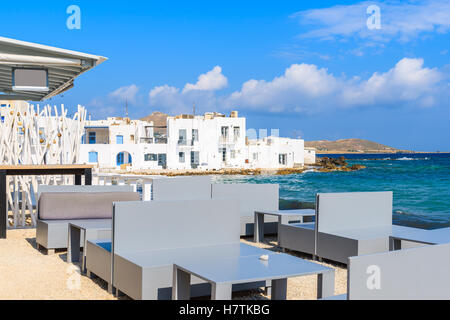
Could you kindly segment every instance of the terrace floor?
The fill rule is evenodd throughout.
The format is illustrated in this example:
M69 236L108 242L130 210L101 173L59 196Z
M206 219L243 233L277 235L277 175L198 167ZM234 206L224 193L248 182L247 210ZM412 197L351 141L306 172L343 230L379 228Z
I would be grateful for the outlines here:
M85 276L79 277L75 267L66 263L66 252L59 252L49 257L36 249L35 234L35 229L24 229L8 231L8 240L0 240L0 300L112 300L116 298L107 292L105 283L99 279L90 279ZM316 275L288 279L288 300L316 299ZM334 268L336 272L336 294L346 293L347 287L347 270L341 265L322 263L324 265ZM233 294L233 299L268 299L261 291L249 291ZM251 241L241 240L245 243L276 251L281 251L274 242L276 238L266 237L266 242L257 245ZM289 252L291 254L310 260L310 256Z

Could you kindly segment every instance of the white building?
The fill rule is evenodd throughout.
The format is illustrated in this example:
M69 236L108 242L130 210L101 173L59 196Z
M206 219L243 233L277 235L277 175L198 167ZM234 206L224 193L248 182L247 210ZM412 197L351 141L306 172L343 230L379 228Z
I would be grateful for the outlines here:
M300 139L281 138L281 137L270 136L270 137L257 140L248 140L248 163L251 168L264 168L268 169L287 168L302 167L304 164L304 140Z
M304 150L305 164L315 164L316 162L316 149L314 148L306 148L305 146Z
M82 163L96 164L101 168L107 168L114 169L127 167L131 170L160 169L185 170L191 169L210 170L217 170L225 168L252 168L271 169L301 167L305 164L304 147L304 141L300 139L281 138L275 136L247 141L246 134L246 118L238 116L237 112L233 111L229 117L219 113L207 113L201 116L183 115L167 118L167 131L165 140L154 137L153 123L139 120L131 120L127 118L108 118L107 120L87 121L80 157Z
M97 164L102 168L109 168L113 169L127 166L133 169L163 169L166 165L165 159L167 152L167 144L155 143L153 132L153 123L139 120L132 120L125 118L112 117L105 120L93 121L87 121L84 134L82 140L80 160L82 163Z
M197 168L206 169L239 168L244 166L246 155L246 144L245 140L246 126L246 122L245 118L239 118L237 112L232 112L231 116L227 117L218 113L207 113L203 116L197 116L185 115L174 117L168 117L167 122L167 151L167 164L169 169L186 169Z

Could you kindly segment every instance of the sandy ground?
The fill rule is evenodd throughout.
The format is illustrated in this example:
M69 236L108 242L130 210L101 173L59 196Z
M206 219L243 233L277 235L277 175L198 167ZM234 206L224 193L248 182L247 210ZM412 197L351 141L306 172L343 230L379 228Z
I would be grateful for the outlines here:
M90 279L85 276L80 277L76 271L76 266L67 264L65 251L51 256L47 256L36 249L35 234L34 228L25 230L14 230L8 231L8 240L0 240L0 300L52 300L56 299L69 300L114 300L115 298L106 291L106 284L99 279ZM293 278L288 280L288 299L293 300L316 299L317 276L307 276L305 277ZM336 270L336 294L346 293L347 271L341 266L322 263ZM261 290L234 294L233 299L268 299ZM268 237L266 241L258 246L276 251L280 251L275 242L275 238ZM291 252L287 252L306 259L312 258ZM243 242L254 245L251 241L242 240Z
M55 299L70 300L109 300L115 298L106 291L106 286L98 280L92 280L84 276L77 277L74 266L66 263L66 252L60 253L50 256L45 255L36 249L35 234L35 229L28 229L26 230L14 230L8 231L8 240L0 240L0 299L29 300L51 300Z

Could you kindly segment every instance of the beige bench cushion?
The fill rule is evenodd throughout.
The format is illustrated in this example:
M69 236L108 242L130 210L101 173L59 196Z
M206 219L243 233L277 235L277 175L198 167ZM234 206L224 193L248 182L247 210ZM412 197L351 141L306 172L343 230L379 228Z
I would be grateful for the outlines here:
M38 208L39 206L39 218L42 220L54 220L77 219L112 219L112 202L131 201L139 201L140 197L138 193L132 192L116 192L94 193L88 193L74 192L72 193L42 193L39 199Z

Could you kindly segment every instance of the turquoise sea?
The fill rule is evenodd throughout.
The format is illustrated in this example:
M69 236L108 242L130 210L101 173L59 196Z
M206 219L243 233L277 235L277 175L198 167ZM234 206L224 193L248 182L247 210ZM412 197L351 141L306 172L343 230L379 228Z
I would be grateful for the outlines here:
M350 164L362 164L368 168L359 171L322 173L310 171L299 174L280 176L269 175L253 176L214 176L215 182L226 183L276 183L280 185L280 198L288 201L314 202L316 193L323 192L387 191L394 191L394 197L393 220L395 224L431 229L445 227L450 227L450 153L439 153L435 154L400 154L326 155L334 158L344 156Z

